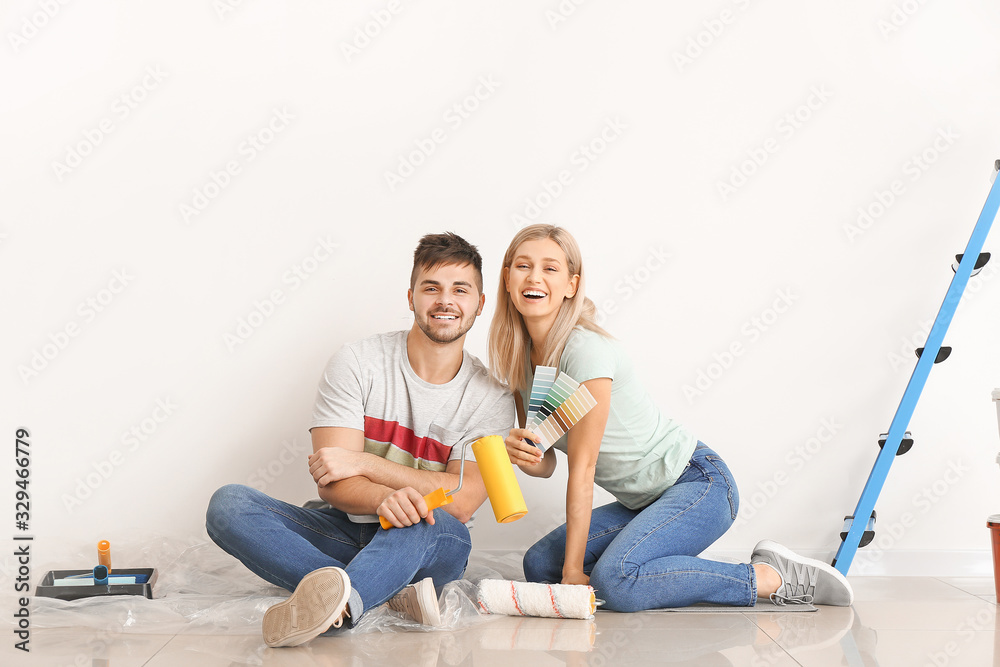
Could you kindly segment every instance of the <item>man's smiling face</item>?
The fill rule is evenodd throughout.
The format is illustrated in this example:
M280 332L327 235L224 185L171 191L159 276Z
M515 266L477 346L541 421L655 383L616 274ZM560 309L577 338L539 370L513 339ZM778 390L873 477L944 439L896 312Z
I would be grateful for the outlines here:
M470 264L443 264L421 269L418 274L413 288L408 293L410 308L414 313L417 326L432 342L443 344L448 344L460 339L471 329L485 302L485 296L479 293L475 268Z

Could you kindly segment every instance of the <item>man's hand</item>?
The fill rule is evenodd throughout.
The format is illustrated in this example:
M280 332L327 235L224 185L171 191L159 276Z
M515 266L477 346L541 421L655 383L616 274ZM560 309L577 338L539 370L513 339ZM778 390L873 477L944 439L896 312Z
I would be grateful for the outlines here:
M347 478L361 475L360 466L361 460L366 454L336 446L328 446L319 449L308 457L309 471L317 485L321 487Z
M377 508L377 514L384 518L397 528L401 528L413 525L424 519L432 526L434 522L433 511L428 509L427 505L422 495L411 487L404 487L388 495Z

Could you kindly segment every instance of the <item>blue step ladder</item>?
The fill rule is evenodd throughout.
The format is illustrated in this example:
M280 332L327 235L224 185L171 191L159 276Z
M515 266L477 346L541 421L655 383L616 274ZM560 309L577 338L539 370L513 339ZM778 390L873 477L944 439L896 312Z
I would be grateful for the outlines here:
M860 497L853 515L846 517L844 528L841 534L842 542L832 562L833 566L846 576L858 549L870 543L874 537L875 504L885 482L894 458L908 451L913 443L912 435L906 430L933 365L945 360L951 352L951 347L942 347L942 342L970 278L985 266L991 254L982 252L983 245L1000 207L1000 180L996 177L1000 168L1000 159L993 164L993 183L981 213L963 254L956 256L956 263L951 266L955 273L923 348L916 349L918 360L887 433L879 437L880 451Z

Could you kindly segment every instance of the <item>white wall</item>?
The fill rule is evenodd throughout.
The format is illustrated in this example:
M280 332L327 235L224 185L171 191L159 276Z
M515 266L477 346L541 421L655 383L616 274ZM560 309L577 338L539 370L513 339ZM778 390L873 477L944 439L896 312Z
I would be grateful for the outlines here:
M564 224L576 234L586 255L590 295L601 305L606 326L627 344L657 401L729 460L744 493L740 523L712 551L741 558L764 536L828 559L837 547L843 516L852 512L915 361L950 279L952 254L962 251L988 191L992 161L1000 156L996 43L1000 8L981 2L710 3L612 2L398 3L276 3L263 0L138 3L93 0L86 3L9 2L3 7L0 53L0 280L3 308L2 432L10 443L17 426L31 429L31 526L39 559L56 560L62 548L143 535L183 536L200 533L210 493L228 481L254 484L295 503L316 495L304 466L311 404L321 367L337 346L371 333L410 326L405 299L412 249L421 234L452 229L478 244L485 258L488 305L467 346L483 359L500 258L513 232L529 219ZM987 515L1000 511L997 426L989 391L1000 384L1000 291L996 260L976 279L946 338L954 355L934 369L911 424L916 447L895 463L879 502L881 551L861 552L851 573L989 573ZM473 536L478 549L523 548L560 519L565 480L522 480L531 514L516 525L497 526L486 508ZM227 341L261 301L281 299L239 345ZM430 141L434 151L391 187L385 175ZM702 370L717 377L698 397L684 392ZM743 348L726 369L711 366L736 342ZM314 270L304 282L288 272L303 264ZM858 225L858 208L872 208L877 218Z

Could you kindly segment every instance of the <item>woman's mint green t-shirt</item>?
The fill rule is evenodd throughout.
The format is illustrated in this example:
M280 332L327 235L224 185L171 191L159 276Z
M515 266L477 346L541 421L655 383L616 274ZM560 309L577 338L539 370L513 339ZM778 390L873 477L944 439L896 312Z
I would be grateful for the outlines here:
M596 465L595 482L628 508L639 509L651 503L676 481L686 466L697 444L697 439L678 422L664 415L638 380L631 363L618 342L577 326L572 332L561 357L558 368L580 383L597 378L611 378L612 386L609 414ZM563 452L567 452L567 436L563 435L553 446ZM529 365L527 383L529 387L533 381L533 373ZM527 410L528 392L523 392L522 399Z

